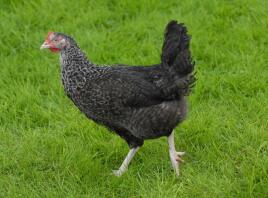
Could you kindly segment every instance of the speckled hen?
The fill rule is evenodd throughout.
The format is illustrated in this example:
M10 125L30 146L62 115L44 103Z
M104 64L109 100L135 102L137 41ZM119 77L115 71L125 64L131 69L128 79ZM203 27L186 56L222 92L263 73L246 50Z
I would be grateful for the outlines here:
M73 38L62 33L50 32L40 49L48 48L53 52L60 52L60 58L62 78L64 89L67 95L79 109L82 112L89 118L115 132L127 142L130 148L129 152L119 169L114 171L115 176L120 176L126 171L129 164L134 155L143 144L144 140L156 138L163 136L168 136L169 151L171 162L175 171L179 176L179 163L184 152L178 152L175 150L173 129L181 122L185 119L187 110L187 98L195 82L195 78L193 72L194 69L189 48L190 42L190 38L187 34L187 29L183 24L179 24L175 21L171 21L167 25L164 36L164 41L162 49L161 63L149 66L105 65L97 65L88 60L85 54L81 50Z

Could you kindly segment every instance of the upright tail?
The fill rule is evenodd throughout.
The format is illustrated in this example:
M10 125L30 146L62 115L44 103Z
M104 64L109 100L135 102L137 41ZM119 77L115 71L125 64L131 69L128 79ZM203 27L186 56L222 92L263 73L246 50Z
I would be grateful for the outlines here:
M190 44L190 37L187 33L187 28L182 23L178 24L177 21L172 20L174 21L170 21L166 27L164 37L164 41L162 49L162 57L161 55L162 66L166 68L173 73L176 77L176 83L179 89L184 90L181 94L186 95L188 94L193 86L195 81L195 77L192 73L194 69L194 62L192 61L190 49L189 50Z

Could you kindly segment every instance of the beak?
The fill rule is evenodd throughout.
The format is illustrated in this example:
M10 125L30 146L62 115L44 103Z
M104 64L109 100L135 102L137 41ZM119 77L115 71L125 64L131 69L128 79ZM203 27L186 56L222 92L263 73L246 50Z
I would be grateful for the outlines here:
M52 47L46 42L46 41L41 45L40 49L44 49Z

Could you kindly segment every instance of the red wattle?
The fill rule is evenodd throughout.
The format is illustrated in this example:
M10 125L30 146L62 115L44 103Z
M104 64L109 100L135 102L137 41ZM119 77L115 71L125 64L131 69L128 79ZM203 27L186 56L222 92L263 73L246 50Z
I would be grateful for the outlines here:
M50 48L49 48L51 52L56 53L60 51L60 50L61 49L52 47Z

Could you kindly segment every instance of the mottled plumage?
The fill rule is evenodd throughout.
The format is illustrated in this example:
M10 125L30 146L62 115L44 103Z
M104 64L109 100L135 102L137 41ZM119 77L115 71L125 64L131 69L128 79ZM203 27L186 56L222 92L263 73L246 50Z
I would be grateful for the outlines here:
M165 136L169 136L177 125L185 119L187 108L187 97L195 80L193 73L194 65L192 62L189 47L190 38L187 34L187 29L183 24L179 24L175 21L171 21L166 28L163 50L161 58L162 63L150 66L138 66L116 65L111 66L94 64L88 60L86 56L72 38L62 33L54 33L54 37L49 42L56 42L60 51L60 56L62 79L63 86L66 93L76 106L89 118L100 124L105 126L119 135L126 141L131 148L135 148L142 145L145 140Z

